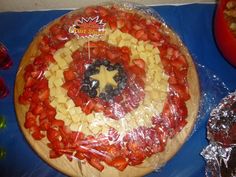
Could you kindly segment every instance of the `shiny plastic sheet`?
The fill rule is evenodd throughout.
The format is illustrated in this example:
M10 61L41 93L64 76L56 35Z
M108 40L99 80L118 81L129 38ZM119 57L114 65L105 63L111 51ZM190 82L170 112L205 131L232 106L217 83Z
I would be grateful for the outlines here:
M178 151L193 129L197 116L199 106L200 94L198 77L195 65L187 49L177 35L165 24L153 10L130 3L112 3L103 5L91 6L73 11L54 21L41 29L32 42L24 55L18 70L15 83L15 107L20 126L27 140L39 155L48 163L69 176L109 176L112 172L113 176L129 176L132 170L134 176L144 175L162 166Z

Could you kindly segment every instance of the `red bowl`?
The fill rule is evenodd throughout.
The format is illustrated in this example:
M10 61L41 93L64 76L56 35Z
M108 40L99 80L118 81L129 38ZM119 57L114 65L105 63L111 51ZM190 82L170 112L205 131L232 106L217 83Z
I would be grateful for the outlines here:
M236 67L236 37L234 37L232 32L230 31L228 23L225 18L224 15L224 11L228 0L219 0L216 11L214 21L214 32L216 41L219 48L223 55L230 63Z

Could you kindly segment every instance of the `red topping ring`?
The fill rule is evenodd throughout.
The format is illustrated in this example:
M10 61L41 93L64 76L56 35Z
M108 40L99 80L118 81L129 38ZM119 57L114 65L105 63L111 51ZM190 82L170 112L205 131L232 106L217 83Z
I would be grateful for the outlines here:
M127 113L138 107L139 103L144 97L144 92L145 66L145 62L142 67L136 64L130 65L130 50L126 47L121 48L112 46L102 41L97 42L92 42L86 43L84 49L75 51L72 55L73 61L70 65L69 70L65 71L64 75L66 76L65 80L64 88L68 89L68 96L74 101L75 105L81 107L84 113L89 114L93 112L103 112L105 116L110 117L114 119L119 119L123 117ZM103 99L98 97L92 98L87 94L81 90L83 79L87 67L93 63L98 60L102 62L105 59L114 65L119 63L124 69L127 74L127 83L119 95L114 96L111 101L106 101Z

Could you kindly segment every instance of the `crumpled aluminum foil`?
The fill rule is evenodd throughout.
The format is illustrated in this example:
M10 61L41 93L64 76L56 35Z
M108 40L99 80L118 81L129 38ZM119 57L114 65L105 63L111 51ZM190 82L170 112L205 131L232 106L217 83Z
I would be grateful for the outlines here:
M236 177L236 91L235 91L224 98L216 108L212 110L208 123L207 128L207 137L210 143L200 154L205 158L207 164L206 167L206 173L205 171L207 177Z

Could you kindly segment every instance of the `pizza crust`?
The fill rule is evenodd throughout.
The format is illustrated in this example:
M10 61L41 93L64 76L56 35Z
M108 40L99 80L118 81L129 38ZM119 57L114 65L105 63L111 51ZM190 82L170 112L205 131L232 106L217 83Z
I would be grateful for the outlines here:
M45 138L40 141L35 141L30 134L28 130L24 128L25 114L28 110L28 106L21 105L18 101L18 98L23 91L24 85L23 75L24 73L24 69L28 64L32 62L32 57L39 55L37 48L38 44L41 39L43 34L47 32L50 26L57 22L59 18L51 23L45 28L39 32L39 33L33 40L28 49L23 57L18 70L15 82L14 96L15 108L18 119L19 124L22 131L26 139L31 146L43 160L56 169L65 174L71 176L82 176L111 177L135 177L142 176L149 173L154 170L159 168L162 166L175 155L192 132L197 117L200 99L200 93L198 75L193 61L187 49L183 44L179 37L169 28L165 25L162 26L163 29L168 32L171 37L172 42L178 46L186 57L189 65L188 74L189 91L191 99L187 101L188 114L187 121L187 125L177 134L172 139L168 139L168 141L164 151L151 156L150 158L146 158L142 164L135 166L128 166L124 171L120 171L114 168L103 163L105 167L102 173L90 165L85 161L80 161L74 160L71 162L64 156L54 159L50 159L48 155L49 153L49 149L47 146L48 141ZM71 12L76 13L77 11Z

